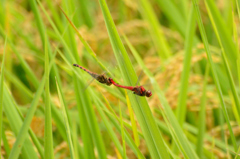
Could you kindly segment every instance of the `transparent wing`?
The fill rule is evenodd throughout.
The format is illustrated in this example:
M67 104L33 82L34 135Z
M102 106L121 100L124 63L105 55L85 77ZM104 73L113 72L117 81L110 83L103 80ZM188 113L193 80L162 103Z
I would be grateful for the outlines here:
M84 88L83 91L85 91L88 87L96 78L92 77L92 78ZM106 71L105 71L101 74L104 75L106 74Z
M88 87L95 79L96 78L92 78L84 88L83 91L85 91Z
M136 87L138 85L141 78L143 74L143 70L142 69L138 77L137 81L135 85Z

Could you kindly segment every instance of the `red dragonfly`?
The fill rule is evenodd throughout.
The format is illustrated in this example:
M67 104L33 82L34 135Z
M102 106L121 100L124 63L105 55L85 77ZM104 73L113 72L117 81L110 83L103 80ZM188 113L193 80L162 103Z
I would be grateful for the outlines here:
M146 90L143 86L126 86L120 85L114 82L112 78L109 78L110 82L116 86L119 87L124 88L129 90L134 91L133 93L140 96L144 96L148 97L152 96L152 92L150 90Z
M81 69L85 71L95 79L99 82L103 84L105 84L109 86L112 85L112 81L111 83L110 78L107 78L105 74L97 74L92 72L81 66L77 64L73 64L73 66L78 67Z

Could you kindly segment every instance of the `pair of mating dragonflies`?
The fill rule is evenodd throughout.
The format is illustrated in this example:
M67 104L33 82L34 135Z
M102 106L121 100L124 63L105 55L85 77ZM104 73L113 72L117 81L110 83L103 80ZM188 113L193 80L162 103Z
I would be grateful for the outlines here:
M95 79L99 82L103 84L105 84L109 86L113 84L114 85L118 87L124 88L129 90L132 91L133 91L133 93L137 95L142 96L150 97L152 94L150 90L146 90L143 86L126 86L120 85L116 83L115 83L113 79L109 77L109 78L104 74L97 74L92 72L81 66L77 64L73 64L73 66L78 67L83 70L85 71Z

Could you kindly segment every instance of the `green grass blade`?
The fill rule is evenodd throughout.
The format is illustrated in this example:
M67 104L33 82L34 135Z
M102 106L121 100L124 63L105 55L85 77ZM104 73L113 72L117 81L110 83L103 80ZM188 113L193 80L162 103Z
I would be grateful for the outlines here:
M120 103L119 101L119 114L120 118L121 132L122 139L123 151L123 156L122 154L123 158L124 159L126 159L127 158L126 153L125 137L124 128L122 114Z
M231 100L232 106L232 110L235 118L238 123L239 126L240 124L240 117L238 113L234 99L232 94L230 93L229 95Z
M125 132L126 141L129 146L133 151L138 158L143 159L145 158L141 152L138 148L134 141L131 137L131 136L126 129ZM106 113L106 114L111 121L112 123L115 127L120 134L121 132L121 128L119 124L120 119L117 117L115 113L113 114L108 111L109 110L104 109L104 110Z
M169 156L167 152L160 132L158 129L154 119L147 102L145 98L140 97L136 96L133 94L131 94L130 99L131 102L135 113L139 123L142 130L149 150L152 157L153 158L169 158ZM126 51L117 32L116 28L109 11L106 3L105 0L99 0L99 1L106 25L114 53L120 67L121 72L125 82L125 84L129 85L133 85L137 81L137 77Z
M10 80L8 81L12 81L10 82L14 84L12 85L14 85L18 88L20 92L22 92L23 95L24 93L24 98L31 99L33 98L33 95L30 89L25 85L20 80L14 73L7 70L5 70L5 73L6 77Z
M29 131L28 131L31 138L39 153L42 159L43 157L44 159L44 154L41 143L40 143L38 139L30 127ZM24 121L24 117L22 113L19 109L16 103L16 101L14 104L17 111L19 115L22 120L23 121ZM12 101L14 101L13 96L12 99L11 97ZM10 155L10 152L9 153Z
M91 6L90 3L94 3L92 1L80 0L79 0L79 4L80 10L82 14L82 18L83 18L86 25L90 28L94 27L93 26L93 22L94 24L93 20L94 20L91 14L90 13L89 7Z
M74 153L74 152L71 136L71 132L67 115L66 110L65 111L66 106L64 106L64 104L61 93L60 94L60 90L56 79L56 82L58 93L59 98L61 103L61 107L62 111L65 124L65 127L68 139L68 143L70 151L71 159L74 159L75 158Z
M63 10L64 9L60 8L62 12L67 19L70 24L74 30L75 32L78 36L81 41L86 49L93 58L99 65L103 70L108 71L106 72L110 75L112 75L106 67L96 58L96 54L95 53L87 42L88 41L85 41L83 37L73 23L67 15Z
M34 13L35 18L37 25L39 33L40 33L42 44L45 44L45 42L47 46L46 46L49 52L53 52L51 50L50 44L47 37L45 40L45 35L46 29L45 29L43 21L40 16L40 13L37 6L37 2L34 0L30 0L29 2L32 9ZM61 89L62 87L59 72L58 74L58 70L55 64L56 63L54 63L52 71L54 76L50 76L53 78L50 80L54 81L54 78L53 77L57 78L58 83L60 87L61 94L63 94ZM52 60L52 54L49 54L50 60ZM65 104L65 99L63 95L63 99L63 100Z
M193 8L193 6L192 5L189 18L187 26L187 29L185 43L185 51L184 55L183 70L181 76L180 89L178 98L177 109L177 113L176 115L181 126L184 122L185 121L186 111L187 92L188 90L189 76L191 67L191 63L192 51L193 41L196 25L196 20Z
M231 72L229 63L227 59L226 53L224 52L226 52L225 48L224 48L218 31L217 30L217 26L215 25L217 25L213 19L213 15L210 13L213 13L209 11L210 17L210 18L212 21L213 27L214 25L214 30L215 30L217 31L215 31L219 42L222 50L222 55L223 59L227 74L228 80L229 78L230 86L231 90L234 98L237 109L239 114L240 114L240 101L237 94L236 88L234 82L233 76ZM210 10L209 6L207 6L208 10ZM238 50L239 49L234 49L237 50L236 52L238 52ZM239 57L239 54L236 56ZM236 48L236 47L238 48L238 46L234 47ZM235 60L234 60L235 62L237 61Z
M20 130L15 143L10 154L10 157L16 158L18 157L21 150L23 144L28 134L29 127L34 114L37 106L38 104L39 99L42 94L44 87L45 82L45 78L44 78L43 78L42 82L41 82L32 102L30 107L23 124ZM49 67L49 68L47 72L45 72L44 77L49 73L51 67ZM52 61L55 59L51 59L50 66L53 66L52 65Z
M94 98L94 103L95 101L96 107L97 108L99 115L100 113L101 118L103 121L107 129L109 134L117 149L120 154L123 154L123 150L119 141L118 137L117 137L115 132L113 130L112 126L104 113L101 107L101 106L105 106L104 105L99 98ZM91 92L92 95L95 93ZM103 97L105 98L104 95ZM105 100L106 102L106 99Z
M220 13L216 6L215 2L212 0L205 0L205 2L210 18L211 21L215 28L214 30L217 36L219 36L219 40L220 40L223 47L226 53L227 58L230 62L231 66L231 70L232 68L233 72L236 72L236 59L237 55L234 43L233 42L232 37L229 30Z
M129 98L129 97L126 90L125 89L126 98L128 109L130 115L130 119L131 121L133 134L136 145L138 146L140 145L139 136L138 138L137 128L134 116L134 112L133 112Z
M17 49L13 43L11 39L8 38L8 43L13 51L13 52L17 57L20 62L20 63L27 75L27 77L28 75L30 80L29 82L33 84L35 88L38 88L39 81L38 80L31 69L30 68L29 66L22 56ZM5 38L6 36L4 30L0 25L0 32Z
M119 123L120 121L120 120L117 116L113 109L110 105L106 98L103 96L104 99L108 107L108 108L107 110L103 103L100 102L100 103L102 107L102 108L110 119L117 129L119 133L121 132L121 128L120 128L119 124L117 124L118 123L114 121L117 120L118 122ZM143 159L144 157L143 155L138 148L138 147L131 138L131 136L129 135L127 130L125 130L125 135L126 141L129 146L133 151L138 158ZM119 152L122 154L123 154L122 149L122 147ZM103 110L99 109L99 113L100 112ZM110 113L108 109L110 109L111 113ZM99 98L98 101L100 101Z
M6 157L8 158L11 150L7 139L6 137L6 133L5 135L4 130L2 134L2 139L5 151L6 151Z
M3 58L1 68L0 84L0 144L2 140L3 126L2 120L3 110L3 92L4 76L4 69L5 65L4 67L5 57L6 51L7 47L6 49L7 44L7 40L5 38L5 42L4 49ZM1 154L0 157L1 159Z
M3 93L4 95L4 102L3 100L4 106L4 112L7 117L8 120L11 128L15 135L15 136L19 136L18 135L20 131L21 127L23 124L22 120L18 113L14 104L13 98L11 98L10 92L5 84ZM38 158L36 153L34 149L33 148L32 143L28 137L23 144L23 148L21 152L23 158L29 159L33 159Z
M170 1L162 0L156 0L163 12L168 18L169 21L172 22L172 23L183 37L187 36L186 35L186 21L184 17L181 13L181 11L178 7L178 6L175 5L173 1L169 0ZM187 16L186 17L187 19Z
M207 63L205 74L203 86L202 93L201 101L200 106L199 123L199 128L197 140L197 146L196 151L199 157L202 158L203 158L203 150L204 144L203 146L204 137L206 126L206 91L209 73L209 66Z
M197 18L198 23L201 35L205 48L207 55L211 70L215 84L216 85L218 94L220 99L222 111L228 126L228 128L230 132L231 139L234 146L235 151L237 151L236 140L233 133L232 127L231 127L229 118L225 104L223 99L223 95L220 86L219 79L218 79L214 64L212 59L211 54L208 43L206 35L202 21L200 13L196 0L193 0L193 4L195 9L195 11Z
M96 118L92 109L88 95L85 91L84 93L76 93L76 98L80 98L78 106L79 115L80 113L83 118L85 117L84 112L86 115L85 119L87 119L85 123L86 124L87 124L90 129L91 133L87 132L89 133L85 134L92 138L97 148L99 156L103 157L101 158L106 158L106 154L105 149L103 142L102 136L100 135L100 131L98 126L97 123ZM71 61L71 63L75 63L76 59L74 57L71 53L72 53L66 42L63 38L58 31L56 27L48 15L41 3L39 3L45 14L47 15L48 19L55 31L58 35L66 50L69 54ZM82 83L77 82L76 76L74 75L73 77L77 85L75 85L76 90L74 91L78 92L81 92L84 87ZM79 60L80 59L76 56L77 54L77 52L73 52L77 59ZM89 143L85 143L86 146L90 145ZM83 106L84 106L82 110L82 108L79 108ZM92 155L93 155L93 153L89 154ZM72 65L71 68L73 67Z
M185 20L187 18L187 14L188 8L187 9L188 3L188 1L184 0L180 0L180 2L176 2L179 4L179 9Z
M164 36L163 31L154 12L152 7L151 6L150 2L146 0L139 0L139 4L142 15L146 20L148 23L149 30L153 40L153 42L157 51L157 52L161 58L165 59L169 57L170 57L171 53L172 54L167 42Z
M38 102L42 93L44 88L45 80L43 79L38 89L32 102L30 107L23 124L20 130L16 140L11 151L9 158L13 159L17 159L18 158L21 151L21 149L26 138L27 138L28 134L29 127L31 123L32 119L38 104Z
M238 45L236 45L237 59L237 65L238 81L239 86L240 84L240 54ZM233 24L233 28L235 43L238 44L238 33L237 24L234 24L235 20L234 22L234 17L232 20ZM236 8L237 6L238 16L240 20L240 10L239 6L240 7L239 5L240 1L238 0L236 0L236 5L237 3ZM234 16L234 11L233 14Z
M45 152L44 154L44 158L52 159L54 158L53 151L53 145L52 128L52 121L51 112L50 99L49 82L49 71L50 73L49 64L49 58L46 40L45 41L45 76L45 121L44 138L44 148Z
M196 154L193 150L189 143L189 142L184 134L184 133L179 123L174 114L165 97L157 82L152 74L147 68L141 58L137 52L131 44L126 37L124 38L131 51L139 65L141 66L143 70L150 79L152 83L153 87L155 91L154 91L157 95L160 101L161 101L161 105L163 106L171 126L174 130L174 132L177 132L176 135L177 138L181 144L184 150L189 158L198 158Z

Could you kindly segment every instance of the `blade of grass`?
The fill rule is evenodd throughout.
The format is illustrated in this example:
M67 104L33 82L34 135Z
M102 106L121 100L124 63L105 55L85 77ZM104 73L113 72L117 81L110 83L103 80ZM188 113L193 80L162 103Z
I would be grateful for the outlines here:
M143 61L137 52L125 36L124 37L124 38L131 51L139 65L140 65L145 73L150 79L152 83L154 89L158 97L161 102L162 107L163 106L171 126L174 130L174 132L178 132L175 134L181 145L189 158L198 158L196 154L191 147L179 123L174 114L165 97L157 82L151 72L148 70Z
M148 23L149 30L153 40L153 42L159 56L160 57L164 59L166 59L170 57L172 53L164 36L161 26L158 21L157 17L154 12L152 7L151 6L150 2L146 0L139 0L139 5L141 12L141 13L144 18Z
M11 151L10 156L10 157L14 158L18 158L19 155L23 144L28 134L29 127L34 114L37 106L38 105L38 101L43 91L45 82L46 74L49 74L50 69L53 63L52 61L55 59L51 59L49 70L46 73L45 71L44 77L41 82L32 102L23 124L19 132L16 140Z
M13 131L16 137L18 137L19 131L20 130L23 123L21 118L19 115L13 102L14 101L10 94L11 94L8 88L5 83L4 88L4 95L3 99L4 107L4 112L7 117L10 126L12 131ZM29 159L33 159L38 158L36 153L32 145L32 143L28 137L23 144L23 148L21 152L21 156L24 158Z
M126 98L128 109L130 115L130 119L131 121L133 134L135 142L135 143L138 147L140 144L139 138L138 136L136 123L134 117L134 115L131 105L127 91L125 89Z
M78 139L78 133L77 129L78 131L77 122L74 117L73 119L73 124L72 128L73 136L72 134L73 142L73 146L74 150L72 151L76 152L74 154L75 158L79 159L77 158L82 158L84 157L79 155L82 155L78 153L77 145Z
M94 2L90 1L82 0L79 0L79 5L80 9L79 10L81 11L82 17L84 20L84 24L88 26L88 28L90 28L94 27L94 17L91 15L90 10L89 11L91 5L89 4Z
M12 42L8 38L8 42L19 60L21 65L24 69L24 72L25 70L28 77L29 75L29 82L33 83L34 87L34 88L38 88L39 84L39 82L36 77L32 70L30 68L21 55L17 50ZM49 102L51 102L52 114L57 127L60 133L64 139L65 140L67 141L66 131L65 133L64 129L64 125L61 116L52 101ZM18 124L17 127L15 124L11 123L13 128L16 128L15 134L17 134L19 127L22 124ZM4 31L0 25L0 32L4 37L6 36L4 32ZM23 153L24 154L28 153L24 150L27 148L24 148ZM8 117L9 118L13 117L12 116L11 112ZM9 109L10 112L14 110ZM78 142L78 147L80 147L79 143ZM25 158L27 158L27 156L28 155L23 155L26 156ZM24 147L27 147L27 146L24 145ZM30 149L29 152L31 152ZM43 98L44 100L44 97ZM28 144L28 141L27 142Z
M12 74L14 73L7 70L5 70L5 73L6 77L10 80L8 81L12 81L10 82L14 84L12 85L15 85L19 90L20 93L21 91L23 95L24 93L24 97L30 99L28 98L32 99L33 97L33 95L31 91L27 86L23 84L21 80L14 74Z
M175 132L175 131L171 124L170 125L170 121L169 119L166 115L166 111L165 113L164 109L161 109L160 107L160 109L162 113L161 113L164 119L164 120L166 123L169 129L169 133L170 132L172 137L175 142L174 141L175 145L179 148L177 149L181 151L183 156L185 157L183 158L188 158L188 156L181 143L179 142L182 142L178 139L177 134L179 132Z
M187 15L185 20L184 16L181 13L181 11L178 6L175 5L173 1L169 0L171 1L161 0L156 0L159 6L163 12L168 18L169 21L172 22L172 23L183 37L185 37L186 33L185 34L186 30L186 23Z
M113 130L112 126L108 120L102 109L100 105L104 105L99 98L94 98L94 103L95 101L96 107L97 108L99 115L100 113L101 119L102 119L104 123L106 128L107 128L109 134L116 147L118 151L118 153L119 151L121 155L123 154L123 150L119 141L118 137L117 137L115 132ZM94 94L91 90L91 94L93 95ZM104 95L103 97L105 98ZM106 102L106 99L105 100Z
M45 42L46 40L46 44L49 52L52 52L51 49L50 44L48 38L45 39L45 35L46 29L45 29L43 21L40 16L40 13L37 6L37 2L34 0L30 0L29 2L31 7L34 14L37 25L38 30L40 34L42 43L44 47ZM53 71L53 73L51 77L52 78L51 81L54 81L54 77L57 78L58 83L60 87L60 91L63 97L64 104L65 102L66 104L65 99L63 95L62 88L62 86L60 76L57 68L55 64L56 63L54 63L52 71ZM51 53L49 55L49 59L52 60L53 58ZM41 3L39 3L42 8ZM67 113L68 115L68 110Z
M191 63L192 51L193 41L196 25L196 20L193 8L193 6L191 6L191 9L187 26L186 36L184 48L185 52L184 55L183 70L181 76L180 88L179 92L176 115L181 126L184 123L186 115L186 104L187 98L188 84L190 71L191 67Z
M182 15L183 15L184 19L188 18L187 17L187 15L188 7L187 9L188 3L189 2L185 0L181 0L177 3L180 3L179 7L180 5L179 10L180 10Z
M209 66L207 63L205 74L203 85L201 101L200 105L199 122L199 128L197 140L197 146L196 151L199 157L202 158L203 158L203 149L204 145L203 144L205 131L206 127L206 122L205 124L206 118L206 92L207 84L209 73Z
M100 131L94 111L90 101L89 94L85 90L83 94L82 91L84 87L84 86L83 82L78 82L75 74L73 75L75 87L75 92L79 92L74 94L77 96L75 97L80 99L78 105L79 117L81 114L81 118L85 118L86 120L85 125L88 125L89 129L91 133L90 133L86 131L86 135L90 138L89 139L93 140L92 146L93 148L93 143L94 143L97 149L99 157L102 158L106 158L106 152L102 137ZM71 52L69 52L70 58L74 57L76 59L71 59L71 63L74 63L72 62L76 61L80 62L78 55L76 44L76 42L72 40L74 40L75 39L72 31L70 27L69 32L69 37L73 37L68 39L68 41L66 41L71 47ZM68 1L64 1L65 8L69 9L68 8ZM85 146L91 145L89 143L85 143ZM71 56L71 54L72 52L73 56ZM80 75L82 73L81 71ZM83 126L81 125L80 125L81 127Z
M6 158L8 158L11 150L7 139L6 136L5 132L3 130L2 133L3 131L2 135L2 139L4 147L4 149L6 153Z
M216 35L220 37L219 38L218 40L222 42L221 43L226 53L227 58L230 62L231 66L231 70L232 68L233 72L236 72L236 59L237 55L234 43L233 42L230 30L224 21L219 11L216 6L215 2L212 0L206 0L204 1L205 3L207 8L208 14L209 12L210 19L212 23L215 28L214 29Z
M60 91L57 81L57 80L56 78L56 83L58 92L59 100L60 98L61 107L63 115L63 118L65 123L65 127L68 139L68 143L70 151L71 159L74 159L75 158L74 154L73 150L74 151L72 142L70 128L68 118L66 112L66 106L64 106L64 104Z
M75 75L74 80L74 85L76 98L77 106L79 117L80 128L82 140L83 140L84 154L84 158L94 158L94 147L90 132L91 131L88 124L87 120L86 115L84 112L83 114L84 110L82 104L83 102L81 98L80 97L81 95L79 90L81 90L81 86L78 85L80 85L78 80L76 79L77 75Z
M38 139L30 127L28 133L29 133L32 140L37 149L39 154L40 154L41 158L44 158L44 154L41 143L40 143ZM21 112L18 108L19 107L15 104L17 103L14 103L16 110L17 108L18 113L22 120L23 121L24 121L24 117ZM13 101L14 101L13 97L12 100Z
M121 132L122 139L123 151L123 156L122 154L123 158L124 159L128 158L126 157L126 153L125 138L124 130L123 121L121 108L120 103L119 101L119 114L120 118Z
M191 67L192 50L194 34L195 36L196 20L194 13L193 6L191 6L190 13L188 20L187 28L186 32L184 50L184 55L183 70L181 76L180 87L178 99L177 104L176 116L181 126L182 126L185 120L186 116L187 107L186 106L187 97L189 76ZM176 149L175 144L173 144L173 151L177 153Z
M194 7L196 16L197 16L197 19L201 35L205 48L207 55L211 70L215 85L216 85L218 94L220 99L222 111L224 116L227 123L231 138L232 142L234 146L235 151L237 151L236 139L235 139L232 128L230 124L230 122L226 107L223 99L223 95L220 86L219 79L218 79L214 64L212 60L211 54L208 43L206 35L202 21L200 13L196 0L192 0L193 2Z
M52 159L54 158L53 149L53 145L52 128L52 121L51 112L50 99L49 82L49 71L50 73L49 64L49 58L47 46L47 40L45 40L45 74L45 120L44 137L44 148L45 152L44 154L44 158ZM47 37L46 35L45 37Z
M232 110L235 118L238 123L239 126L240 124L240 117L237 110L234 99L232 93L229 93L230 98L232 103Z
M2 62L1 69L0 84L0 144L2 140L3 125L2 121L3 109L3 92L4 76L4 69L5 65L4 67L5 60L5 56L7 47L6 48L7 44L7 40L5 39L4 49ZM0 154L0 159L1 159L1 155Z
M31 69L30 68L29 66L22 56L16 48L11 39L8 38L7 41L8 39L8 43L13 51L13 52L17 57L20 62L21 65L29 78L30 79L29 82L32 83L35 89L38 88L39 81L38 80ZM4 38L5 36L6 38L6 35L3 28L0 25L0 31Z
M117 129L119 133L120 131L121 133L121 129L118 123L117 125L117 122L115 122L116 119L119 123L120 121L120 119L119 119L114 111L105 97L103 96L105 103L106 101L107 107L107 109L104 105L98 98L98 100L102 108L110 119ZM125 133L126 141L129 146L133 151L138 158L143 159L144 157L138 148L138 147L131 138L130 135L129 135L127 130L125 130ZM100 112L102 112L100 108L99 111ZM110 113L108 109L110 109L111 113ZM120 149L121 151L118 152L122 152L122 150L123 149ZM124 153L120 153L122 154Z
M238 79L238 83L240 86L240 54L238 45L236 45L236 48L237 52L236 50L237 54L237 67ZM233 27L234 34L235 44L238 44L238 40L239 42L238 38L238 34L237 25L236 27L237 23L233 24L233 25L234 29ZM239 4L239 0L236 0L238 13L239 18L240 20L240 11ZM234 17L233 19L233 23L234 23ZM234 15L234 12L233 13Z
M134 141L131 137L131 136L126 129L124 130L125 132L126 141L129 146L133 151L138 158L143 159L145 158L141 152L136 145ZM101 104L106 114L111 121L112 123L120 134L121 132L121 128L119 124L120 120L117 116L116 118L116 114L115 113L113 114L109 112L109 111L105 109L103 104ZM116 120L117 119L117 122ZM130 126L129 127L130 129Z
M84 112L84 107L83 109L82 105L90 105L86 107L91 107L91 106L88 101L88 103L86 103L86 97L82 97L79 95L83 95L82 93L80 94L81 90L83 90L84 86L80 86L80 84L78 80L75 78L78 77L81 81L82 77L79 74L68 61L61 52L62 51L58 50L59 53L63 59L69 66L73 71L74 73L74 80L75 88L74 86L75 90L76 88L75 93L77 101L77 105L79 113L80 120L81 126L84 126L84 129L81 129L83 137L83 141L85 146L85 158L90 158L89 154L90 155L93 155L93 146L88 142L92 142L91 139L91 137L89 133L90 130L87 129L91 128L88 126L87 118L85 114L80 112ZM99 134L95 135L93 135L95 139L95 142L99 144L98 145L99 153L103 155L104 157L104 151L101 151L101 148L103 148L101 139L97 137ZM93 129L96 129L95 125L93 128L93 123L89 123ZM98 131L94 131L92 132L96 132ZM78 71L80 71L79 68ZM84 93L86 93L85 91ZM94 118L93 120L95 120Z
M95 53L87 42L87 41L84 40L84 39L78 30L70 19L67 15L63 10L60 6L60 8L61 10L64 15L67 19L70 24L74 30L75 32L78 36L81 41L88 52L94 60L98 63L100 67L110 75L113 76L109 70L96 58L96 54Z
M21 150L22 147L24 142L28 135L28 130L32 119L38 104L38 102L42 93L44 88L45 80L43 79L35 95L30 107L23 124L19 132L16 140L11 151L9 158L13 159L17 159L19 157Z
M140 97L136 96L133 94L131 94L130 98L134 111L139 123L142 130L149 150L152 158L162 158L166 159L170 157L169 156L166 150L166 148L164 144L162 136L156 124L150 109L147 102L145 98ZM136 80L137 82L137 77L126 51L117 32L117 30L113 21L105 0L99 0L99 1L104 18L107 29L110 39L111 44L114 51L115 56L117 60L121 70L121 72L125 82L129 85L133 85Z
M62 36L53 22L50 18L48 14L45 9L39 1L37 1L39 5L45 14L57 35L65 48L69 54L73 62L74 61L75 61L73 55L72 57L71 51L68 46L64 39L63 38L63 34ZM63 124L64 125L62 121L61 116L57 111L57 110L54 105L54 104L51 103L52 109L52 113L54 120L56 120L57 125L59 130L61 133L61 134L66 141L67 141L67 135L63 128L64 128ZM61 81L59 77L59 74L56 72L54 75L56 75L57 81L59 85L60 93L61 91L62 97L63 97L64 97L63 94L62 90ZM81 149L80 146L79 142L78 145L78 149ZM66 108L67 113L68 115L68 111ZM63 98L64 101L65 104L65 99ZM44 29L43 27L42 29ZM57 69L55 70L57 71ZM80 151L81 153L81 150Z
M228 80L229 78L230 86L231 90L234 98L237 109L239 114L240 114L240 103L237 93L234 82L233 76L230 69L229 63L227 59L226 55L225 51L226 52L225 48L224 48L221 40L220 37L219 33L216 31L216 33L220 46L221 46L222 54L223 59L227 74ZM217 30L217 26L215 25L217 25L213 19L213 16L209 10L210 18L212 21L212 23L214 27L214 29ZM210 10L209 6L207 4L207 9ZM237 50L236 48L235 50Z

